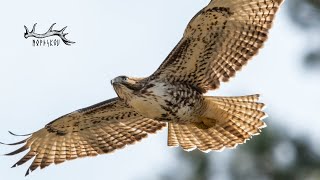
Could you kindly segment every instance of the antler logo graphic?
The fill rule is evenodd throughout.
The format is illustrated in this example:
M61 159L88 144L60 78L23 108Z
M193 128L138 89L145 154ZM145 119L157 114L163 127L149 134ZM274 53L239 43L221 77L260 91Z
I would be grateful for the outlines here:
M60 30L54 30L52 29L53 27L56 23L53 23L49 29L48 30L48 31L42 34L35 33L35 27L37 23L36 22L33 26L32 30L29 32L28 28L25 25L24 27L26 31L24 34L24 36L26 39L30 37L40 38L44 38L52 36L56 36L60 37L63 42L67 45L72 45L70 44L76 43L65 38L65 36L69 33L64 33L64 31L67 27L67 26L63 28Z

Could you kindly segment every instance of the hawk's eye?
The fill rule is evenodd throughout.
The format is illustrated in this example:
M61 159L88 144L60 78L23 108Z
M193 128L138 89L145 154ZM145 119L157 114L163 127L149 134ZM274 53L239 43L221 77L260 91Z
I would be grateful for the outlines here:
M123 77L123 80L126 81L128 80L128 77Z

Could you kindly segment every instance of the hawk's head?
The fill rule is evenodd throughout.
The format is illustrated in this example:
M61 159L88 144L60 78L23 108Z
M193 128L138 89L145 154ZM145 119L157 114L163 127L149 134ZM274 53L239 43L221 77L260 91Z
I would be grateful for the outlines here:
M111 84L112 84L116 92L119 97L120 98L125 100L131 97L132 96L134 91L137 91L141 89L142 88L140 82L139 84L139 79L127 77L128 76L119 76L111 80Z

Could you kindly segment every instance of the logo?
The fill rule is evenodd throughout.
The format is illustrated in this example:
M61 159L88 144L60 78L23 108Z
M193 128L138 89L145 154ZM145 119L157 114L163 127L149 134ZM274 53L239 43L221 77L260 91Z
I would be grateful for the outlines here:
M39 34L35 32L35 28L37 24L36 22L33 26L32 30L29 32L28 28L25 26L24 27L26 31L24 34L24 36L26 39L30 37L34 37L35 39L32 40L32 45L35 46L45 46L49 47L54 46L59 46L61 41L66 45L70 46L71 44L75 43L75 42L68 40L65 36L69 33L64 33L64 30L68 27L66 26L60 30L53 30L53 26L57 23L53 23L48 30L48 31L42 34ZM52 36L56 36L60 38L48 39Z

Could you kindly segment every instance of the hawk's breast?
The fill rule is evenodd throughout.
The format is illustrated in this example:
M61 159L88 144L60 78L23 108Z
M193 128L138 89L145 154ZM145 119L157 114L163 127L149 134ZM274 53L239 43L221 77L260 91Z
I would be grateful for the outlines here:
M128 103L131 106L138 112L142 115L149 118L162 121L192 121L192 117L195 111L201 103L202 97L197 91L185 85L176 85L168 84L160 82L161 83L155 83L151 85L147 86L137 93Z
M168 90L167 86L163 83L156 83L151 86L147 86L137 93L137 95L132 98L131 99L128 103L138 112L143 115L149 118L156 119L162 116L162 114L166 114L167 112L164 107L166 103L164 102L166 101L170 98L168 94Z

